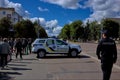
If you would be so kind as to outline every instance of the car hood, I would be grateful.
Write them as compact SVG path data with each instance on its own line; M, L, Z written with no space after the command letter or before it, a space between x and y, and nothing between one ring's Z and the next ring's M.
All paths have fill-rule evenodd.
M68 44L72 47L77 46L81 46L77 44L72 44L70 43Z

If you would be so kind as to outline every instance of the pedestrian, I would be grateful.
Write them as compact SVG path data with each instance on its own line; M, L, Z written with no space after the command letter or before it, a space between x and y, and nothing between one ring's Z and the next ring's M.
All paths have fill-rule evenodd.
M110 80L110 78L112 70L113 64L116 63L117 57L117 53L116 44L114 40L110 38L109 33L107 30L103 30L102 33L102 38L99 43L97 47L96 54L99 60L100 58L101 62L101 67L103 74L103 80Z
M1 62L0 64L2 68L3 70L5 66L6 68L7 66L8 60L8 56L10 53L10 48L9 43L8 43L6 38L4 38L2 43L1 41L0 44L1 48L0 50L0 54Z
M27 54L27 48L28 42L26 38L23 38L22 41L22 46L24 55L25 54Z
M19 37L15 43L15 47L14 45L16 52L16 60L18 56L19 54L20 56L20 58L23 59L22 56L22 43Z
M8 42L10 46L11 52L13 53L14 41L13 37L12 39L11 37Z
M31 49L32 39L30 37L28 40L28 47L29 53L31 53Z
M14 51L13 50L14 45L14 41L12 37L11 40L10 38L8 42L10 46L11 55L10 53L10 60L12 60L12 55Z
M2 37L0 35L0 68L1 66L1 58L2 54L1 56L2 44Z

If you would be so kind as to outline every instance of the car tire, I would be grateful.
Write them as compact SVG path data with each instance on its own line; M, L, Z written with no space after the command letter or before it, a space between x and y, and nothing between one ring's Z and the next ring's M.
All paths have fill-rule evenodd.
M78 56L78 52L76 50L72 50L70 53L71 57L77 57Z
M45 57L46 53L46 52L42 50L41 49L38 53L39 58L41 58Z

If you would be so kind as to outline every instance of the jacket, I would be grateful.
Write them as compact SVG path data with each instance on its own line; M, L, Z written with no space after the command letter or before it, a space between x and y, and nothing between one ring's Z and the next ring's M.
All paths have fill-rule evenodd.
M9 54L10 52L10 47L8 43L6 42L0 42L0 54Z
M109 38L104 38L106 39L103 39L99 42L96 53L99 60L100 58L102 63L104 62L108 62L106 63L111 62L115 63L117 59L117 51L115 41Z

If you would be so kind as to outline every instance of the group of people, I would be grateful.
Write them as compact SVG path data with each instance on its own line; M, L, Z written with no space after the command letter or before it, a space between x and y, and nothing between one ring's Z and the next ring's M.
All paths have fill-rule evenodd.
M26 51L30 53L31 53L31 48L32 40L30 37L29 39L23 38L14 38L16 39L10 38L12 39L4 38L0 38L0 65L1 69L3 69L8 65L6 64L11 60L12 60L12 54L14 53L16 57L17 60L18 56L19 55L20 55L20 59L23 59L22 55L26 53ZM9 61L8 60L8 55L9 57ZM27 51L26 49L27 47Z

